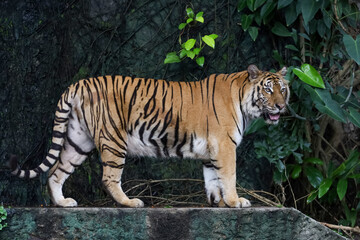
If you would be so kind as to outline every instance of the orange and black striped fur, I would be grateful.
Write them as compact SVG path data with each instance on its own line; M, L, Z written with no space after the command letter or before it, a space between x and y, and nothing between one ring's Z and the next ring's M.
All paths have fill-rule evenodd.
M284 111L289 98L289 90L287 82L283 77L286 72L286 67L276 73L263 72L251 64L246 71L230 74L213 75L200 81L188 82L179 82L118 76L107 76L82 80L70 86L62 95L57 105L50 149L44 161L34 170L21 170L17 164L13 163L12 174L25 178L32 178L43 172L50 170L48 182L51 198L54 204L60 206L77 206L77 202L71 198L63 198L62 186L70 174L86 159L89 152L96 148L100 151L103 168L102 180L106 188L116 202L129 207L143 207L143 202L138 199L129 199L122 190L121 179L126 156L131 155L166 157L194 158L202 160L207 197L210 204L219 205L225 204L229 207L248 207L251 203L244 198L239 198L236 189L236 148L241 142L244 130L251 120L263 116L268 123L277 123L280 115Z

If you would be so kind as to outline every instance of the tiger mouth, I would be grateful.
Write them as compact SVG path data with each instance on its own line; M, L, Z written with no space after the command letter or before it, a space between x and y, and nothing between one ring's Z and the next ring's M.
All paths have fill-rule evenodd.
M265 120L269 120L274 122L278 121L280 117L280 113L274 113L276 114L270 113L264 113L264 116Z

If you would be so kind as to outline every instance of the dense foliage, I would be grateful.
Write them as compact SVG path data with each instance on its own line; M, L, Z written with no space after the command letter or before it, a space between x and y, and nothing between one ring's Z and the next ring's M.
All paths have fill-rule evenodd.
M289 109L291 116L277 126L265 128L263 122L256 121L251 130L259 129L266 137L255 142L256 151L259 157L266 157L274 166L274 182L281 186L284 202L287 206L291 205L308 213L319 220L330 220L344 225L355 226L358 222L358 214L360 210L360 191L358 187L360 176L359 146L360 108L360 93L359 89L360 77L359 65L360 61L360 15L359 10L360 6L350 1L302 0L249 0L239 1L238 8L241 15L241 27L250 34L251 38L256 42L259 29L273 33L273 58L281 65L289 65L288 79L291 83L292 99Z

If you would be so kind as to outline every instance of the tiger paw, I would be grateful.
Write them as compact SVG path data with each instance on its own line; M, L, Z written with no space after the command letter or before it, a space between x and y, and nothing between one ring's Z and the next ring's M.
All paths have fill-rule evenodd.
M129 207L135 208L139 208L144 207L144 205L143 201L139 200L141 199L133 198L135 199L129 199L126 204L123 204Z
M225 200L225 204L229 207L234 208L241 208L250 207L251 205L250 201L246 199L241 197L242 198L237 198L230 200L229 199Z
M240 207L245 208L246 207L250 207L251 205L250 201L244 198L240 197L239 199L240 205Z
M62 200L61 200L56 203L56 205L63 207L76 207L77 205L77 203L74 199L70 198L66 198Z
M219 204L222 200L220 193L220 190L217 188L210 188L206 190L207 198L208 203L212 206L219 206Z

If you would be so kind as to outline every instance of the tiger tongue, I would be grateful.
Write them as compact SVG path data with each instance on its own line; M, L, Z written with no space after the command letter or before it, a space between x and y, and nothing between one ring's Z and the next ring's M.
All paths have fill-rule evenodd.
M275 121L279 119L280 115L281 114L269 114L269 116L270 120Z

